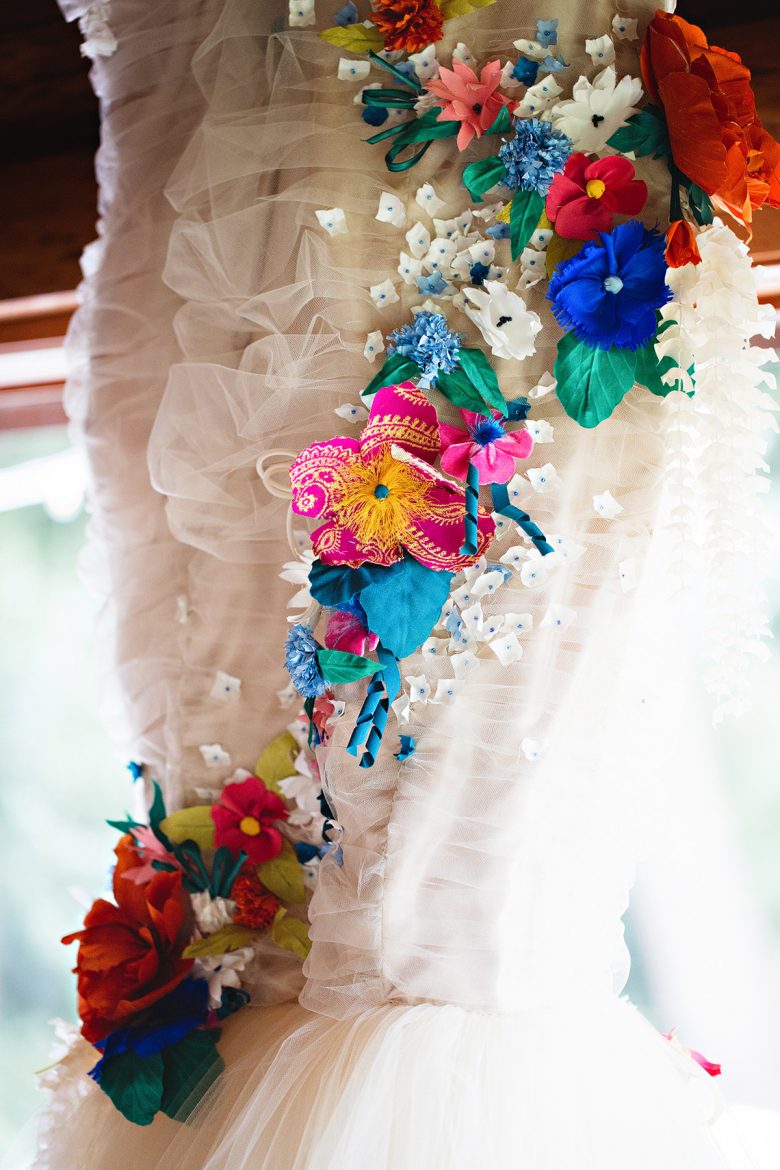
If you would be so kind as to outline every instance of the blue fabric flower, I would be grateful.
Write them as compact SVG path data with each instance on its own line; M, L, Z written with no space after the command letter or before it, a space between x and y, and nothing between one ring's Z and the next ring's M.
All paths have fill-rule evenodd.
M537 42L544 46L553 46L557 44L557 31L559 22L558 19L543 20L539 19L536 25L536 38Z
M637 349L645 345L656 333L656 310L668 301L672 294L666 283L665 239L658 231L645 228L639 221L631 221L614 227L613 232L600 234L600 241L587 242L580 252L556 267L547 292L560 326L595 348Z
M562 55L555 56L548 54L541 63L539 71L553 74L561 71L569 67Z
M450 373L458 362L463 335L451 331L443 314L422 310L415 317L413 322L393 331L389 337L388 354L396 352L414 361L419 365L423 377L430 385L434 384L439 372Z
M564 133L555 129L547 122L534 118L530 119L514 119L515 135L501 147L498 154L506 169L506 174L502 182L510 188L533 191L545 197L555 175L562 171L572 149L572 143Z
M440 272L437 271L428 276L420 276L415 278L419 293L424 296L435 296L440 295L446 291L447 287L447 283Z
M389 112L387 108L377 105L367 105L362 112L362 118L369 126L376 127L383 125L387 120L389 116Z
M470 280L473 285L477 287L481 286L490 274L490 268L482 263L478 261L470 268Z
M486 234L496 240L502 240L510 237L511 233L510 224L502 222L497 222L497 223L486 229Z
M295 624L289 630L285 646L285 665L290 675L293 686L303 698L314 698L324 693L327 688L317 660L317 652L320 648L309 627L301 624Z
M515 80L527 86L531 86L536 82L539 70L539 63L522 57L518 61L513 70L512 75Z
M356 6L352 0L350 0L334 15L334 24L344 27L358 23L359 18L359 14Z

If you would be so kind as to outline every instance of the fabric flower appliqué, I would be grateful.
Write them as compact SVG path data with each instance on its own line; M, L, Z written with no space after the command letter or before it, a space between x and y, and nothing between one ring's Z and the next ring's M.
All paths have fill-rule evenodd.
M246 780L226 785L217 803L212 806L211 815L215 828L215 844L217 848L224 846L236 855L243 851L253 864L261 864L278 856L282 848L283 838L275 822L286 819L288 815L284 802L278 795L267 788L261 779L251 775Z
M502 66L499 60L486 63L478 79L475 72L461 61L454 59L451 70L441 66L438 79L429 81L426 88L445 103L437 121L457 121L462 124L457 137L457 148L462 152L475 137L480 137L488 130L504 106L512 111L517 103L497 92L502 79Z
M480 483L508 483L516 471L516 460L528 458L533 448L533 439L527 430L523 429L507 433L500 413L494 410L489 417L461 409L461 416L468 429L464 430L445 424L439 424L443 449L441 463L444 470L460 479L466 480L470 463L478 470Z
M506 359L524 360L535 352L535 338L542 328L542 323L538 314L529 310L521 297L508 289L500 281L485 281L481 289L467 288L463 290L465 299L464 312L478 328L494 356Z
M317 660L317 652L320 648L310 628L297 622L289 631L285 645L285 666L291 678L293 685L300 695L305 698L314 698L325 693L327 687Z
M573 87L571 99L558 103L551 111L553 124L568 136L577 150L595 154L602 150L615 132L626 124L637 111L638 104L644 94L640 81L627 75L617 81L615 70L611 65L603 69L591 82L581 76Z
M367 629L367 617L358 600L342 604L339 609L333 611L329 618L324 642L327 648L363 656L377 648L378 637Z
M612 156L592 161L584 154L578 153L569 158L562 173L556 175L549 190L545 208L548 219L554 224L557 235L566 239L592 240L601 232L609 232L614 213L630 216L638 215L646 203L648 192L646 183L636 179L634 167L628 159L620 156Z
M506 172L501 181L511 189L533 191L542 196L546 195L556 174L562 170L571 152L572 145L567 135L548 123L535 118L514 120L514 136L499 149L498 156L504 164Z
M463 336L450 330L443 314L423 310L416 315L413 323L402 326L390 333L388 353L396 352L415 361L420 367L426 385L434 385L439 372L450 373L457 365Z
M408 53L418 53L441 38L444 27L444 15L436 0L375 0L371 15L372 21L384 36L386 51L404 51Z
M290 470L293 510L300 515L323 518L325 523L311 534L315 554L325 563L358 567L366 562L388 566L402 559L405 549L415 560L432 569L457 572L483 554L494 532L494 521L484 509L479 510L477 525L477 552L461 555L465 495L432 468L440 453L439 426L436 412L423 392L410 383L380 388L372 405L369 421L359 440L339 437L310 446L295 461Z
M601 233L600 242L588 242L578 254L558 266L549 284L548 295L555 315L562 327L593 347L636 349L646 344L656 333L656 311L671 298L671 292L666 284L665 239L656 231L645 228L638 220L617 226L611 233Z

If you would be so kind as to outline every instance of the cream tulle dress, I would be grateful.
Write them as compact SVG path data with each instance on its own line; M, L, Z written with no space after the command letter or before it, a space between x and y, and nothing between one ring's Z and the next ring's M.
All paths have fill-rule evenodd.
M313 948L305 966L273 948L258 966L252 1005L226 1022L221 1047L227 1071L186 1124L159 1118L146 1130L127 1124L98 1090L75 1091L95 1052L77 1045L65 1062L38 1165L56 1170L648 1170L771 1170L780 1165L780 1126L769 1115L728 1111L713 1080L620 997L629 966L621 928L635 861L664 815L662 775L681 718L656 609L653 535L661 502L667 403L634 390L609 421L588 432L571 423L551 394L543 413L554 426L559 489L533 498L535 520L586 550L570 569L533 594L510 583L500 604L541 620L552 604L577 611L577 622L562 634L544 625L515 666L486 661L454 706L428 705L416 719L417 753L402 765L386 746L373 769L361 770L343 750L349 721L339 724L325 773L328 797L342 830L343 867L326 858L310 910ZM333 411L366 385L365 334L397 324L373 305L367 291L395 270L400 234L373 218L383 189L409 200L431 178L452 215L465 199L446 152L435 147L411 173L389 175L361 133L349 85L335 76L337 54L309 29L289 30L282 0L112 0L106 9L117 51L96 60L93 77L102 105L100 240L86 252L82 304L74 326L68 408L91 461L93 511L86 567L100 599L107 711L122 747L162 782L169 808L191 803L216 778L199 748L217 743L231 756L220 776L245 763L288 721L277 699L290 588L277 574L288 558L287 506L257 474L257 460L271 452L292 453L345 427ZM615 10L607 0L560 0L552 13L526 0L502 0L457 22L457 35L481 60L534 33L537 16L559 17L562 50L575 69L584 59L584 38L607 30ZM510 392L526 393L552 365L557 334L538 289L527 300L545 321L534 358L501 371ZM331 240L319 227L315 210L343 207L351 233ZM209 694L217 669L241 679L240 699L222 704ZM608 490L624 507L618 527L596 515L591 500ZM656 7L650 0L627 0L620 10L645 24ZM618 44L621 69L637 75L636 41ZM620 588L626 565L637 573L637 589ZM83 15L85 5L68 1L66 15ZM548 460L541 445L530 463Z

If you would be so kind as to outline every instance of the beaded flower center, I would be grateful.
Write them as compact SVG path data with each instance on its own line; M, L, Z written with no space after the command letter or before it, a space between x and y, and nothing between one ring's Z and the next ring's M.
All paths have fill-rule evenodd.
M403 543L414 519L424 511L424 501L428 493L428 482L412 467L394 458L387 452L365 461L357 459L342 471L338 507L343 522L361 545L375 544L386 550Z
M603 196L606 190L606 185L601 179L590 179L586 185L586 193L590 198L599 199Z

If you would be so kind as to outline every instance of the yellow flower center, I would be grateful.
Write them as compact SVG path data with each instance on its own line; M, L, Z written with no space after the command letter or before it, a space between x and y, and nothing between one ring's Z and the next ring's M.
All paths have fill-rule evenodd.
M252 837L257 836L261 831L261 824L254 816L246 816L241 821L239 826L240 830L244 835Z
M365 462L355 460L342 475L338 504L339 519L352 531L359 544L377 546L384 551L389 551L400 544L404 544L412 519L421 512L423 503L428 493L428 483L414 467L393 458L388 450Z
M590 179L586 185L586 194L591 198L596 199L600 199L606 191L606 185L601 179Z

